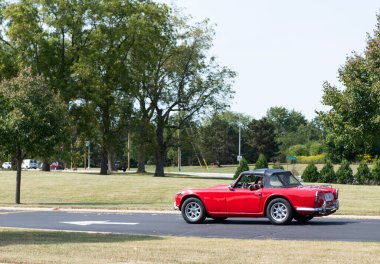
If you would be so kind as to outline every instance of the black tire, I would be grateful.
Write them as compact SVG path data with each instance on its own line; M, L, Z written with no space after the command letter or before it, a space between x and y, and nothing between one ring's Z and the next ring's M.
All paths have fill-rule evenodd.
M181 208L181 212L184 219L187 223L193 224L197 224L201 223L205 220L206 216L206 211L204 206L201 200L197 198L192 197L185 200Z
M289 202L285 199L281 198L274 198L268 205L266 209L266 214L271 223L277 225L284 225L288 224L292 221L294 212L292 207Z
M314 216L306 215L296 215L295 214L294 219L301 223L306 223L314 218L312 217Z

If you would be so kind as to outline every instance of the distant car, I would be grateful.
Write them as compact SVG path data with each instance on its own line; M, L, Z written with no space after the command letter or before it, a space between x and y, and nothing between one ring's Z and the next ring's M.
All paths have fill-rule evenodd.
M38 167L38 161L33 159L24 159L21 166L23 170L24 169L37 169Z
M5 169L11 169L12 167L12 163L10 162L5 162L2 164L2 168Z
M62 162L56 161L54 163L53 161L50 165L50 169L53 170L64 170L64 164Z
M315 217L329 215L339 210L338 189L327 186L304 186L288 171L277 169L258 169L256 170L242 172L236 180L231 185L219 185L207 188L200 188L186 189L177 193L175 197L174 208L180 210L185 221L189 223L201 223L208 217L218 220L223 220L229 217L268 217L271 223L279 225L284 224L288 224L294 219L300 222L306 222Z

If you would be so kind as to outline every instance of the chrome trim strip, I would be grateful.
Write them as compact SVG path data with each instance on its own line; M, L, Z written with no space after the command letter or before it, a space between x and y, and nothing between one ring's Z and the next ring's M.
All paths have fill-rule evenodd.
M175 210L179 210L179 207L177 206L175 202L173 202L173 209Z

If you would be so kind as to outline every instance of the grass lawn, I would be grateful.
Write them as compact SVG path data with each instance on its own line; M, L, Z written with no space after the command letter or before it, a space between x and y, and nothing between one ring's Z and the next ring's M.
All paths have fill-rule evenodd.
M253 240L221 239L144 236L110 235L18 230L14 229L0 229L0 263L112 263L254 263L361 263L377 263L380 258L380 243L312 241Z
M124 209L171 210L175 193L184 188L213 186L211 185L230 183L232 180L220 179L205 179L173 176L167 177L154 177L150 175L125 174L121 173L105 176L94 174L60 172L22 171L22 177L21 206L34 207L84 208ZM336 214L370 215L380 216L380 186L333 185L340 189L340 209ZM15 186L15 171L0 171L0 206L14 206Z

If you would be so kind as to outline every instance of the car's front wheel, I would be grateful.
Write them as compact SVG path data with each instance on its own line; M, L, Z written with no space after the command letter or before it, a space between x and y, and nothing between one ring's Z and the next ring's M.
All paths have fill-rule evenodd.
M281 198L276 198L271 201L268 205L266 211L267 216L271 222L272 223L278 225L284 224L288 224L292 221L293 217L293 209L289 202L285 199Z
M206 216L206 211L204 206L201 200L197 198L192 197L185 200L182 206L181 212L183 217L185 221L192 224L196 224L201 223L205 220Z

